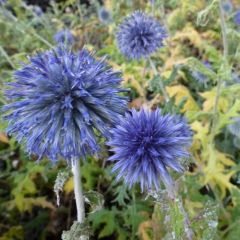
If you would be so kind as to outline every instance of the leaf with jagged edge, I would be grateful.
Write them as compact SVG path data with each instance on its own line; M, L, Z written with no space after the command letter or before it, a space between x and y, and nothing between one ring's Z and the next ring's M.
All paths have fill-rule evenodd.
M87 222L83 223L80 223L76 221L75 220L73 224L70 229L71 230L65 231L63 231L61 238L63 240L79 240L84 236L88 237L90 234L91 233L90 230L89 226Z
M166 87L166 89L170 97L175 97L175 101L177 105L178 104L184 99L182 98L187 98L186 102L183 107L182 110L182 112L185 112L191 110L197 110L199 109L198 105L195 101L191 95L191 94L187 88L185 86L181 85L176 85L172 86Z

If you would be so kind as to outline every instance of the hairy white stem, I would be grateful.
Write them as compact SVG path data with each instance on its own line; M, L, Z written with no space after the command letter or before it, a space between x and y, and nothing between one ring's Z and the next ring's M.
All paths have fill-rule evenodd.
M79 160L74 160L76 161L72 161L72 168L74 184L74 191L76 204L77 210L77 220L79 223L83 223L85 218L85 215L84 200L82 187L81 178L80 167Z
M169 198L175 203L181 213L183 217L184 229L186 235L186 239L188 240L192 240L194 235L193 230L192 232L190 221L187 213L184 208L183 203L183 202L182 198L178 192L178 187L175 185L169 189L167 189Z

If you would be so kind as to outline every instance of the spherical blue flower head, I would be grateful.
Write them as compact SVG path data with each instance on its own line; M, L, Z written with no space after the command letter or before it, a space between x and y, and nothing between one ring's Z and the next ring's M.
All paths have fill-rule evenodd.
M38 6L34 6L36 5L32 6L32 9L35 14L39 17L43 15L44 14L42 9Z
M0 0L0 6L6 4L6 1L8 0Z
M147 15L143 12L139 11L136 11L127 17L119 27L117 34L117 43L119 48L123 55L130 59L135 59L146 58L154 52L159 48L163 47L163 41L167 36L166 32L164 28L157 20L152 17Z
M100 21L107 24L111 22L112 21L112 17L110 12L104 8L100 8L98 11L98 16Z
M233 6L231 2L232 1L225 1L223 4L223 8L225 12L231 12L233 10Z
M58 32L54 35L54 39L56 43L60 44L62 43L66 44L70 44L70 45L74 43L74 37L71 32L67 29L63 29L65 30L62 30Z
M235 15L234 17L234 21L236 25L240 25L240 10L238 10Z
M10 83L10 89L6 90L6 96L13 102L4 107L3 111L7 111L5 118L10 122L7 131L10 135L15 135L17 140L26 144L27 153L38 155L39 159L45 156L51 159L53 162L62 157L69 161L74 158L83 158L88 154L93 154L99 150L95 134L96 130L107 137L109 134L108 128L112 126L125 111L127 107L126 97L120 96L118 94L125 91L119 86L122 80L120 72L114 72L103 60L96 60L93 55L86 50L82 50L76 54L62 46L60 46L54 50L42 53L30 59L30 63L24 66L14 74L16 82Z
M153 111L141 109L140 111L132 110L120 119L119 123L112 131L112 138L108 143L114 153L109 159L111 161L116 161L112 171L117 172L117 180L123 178L126 184L130 187L137 182L140 182L141 190L146 189L155 188L157 191L160 187L160 179L168 188L174 185L167 168L170 168L178 172L182 172L184 170L179 160L180 158L189 157L187 149L190 146L192 137L192 133L185 119L179 115L161 114L160 110Z

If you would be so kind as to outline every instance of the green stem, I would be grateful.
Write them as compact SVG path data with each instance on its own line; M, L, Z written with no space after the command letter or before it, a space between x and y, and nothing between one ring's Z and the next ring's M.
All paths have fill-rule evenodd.
M159 78L159 85L163 94L164 98L166 102L169 102L170 98L166 90L161 78ZM158 70L157 69L154 63L151 59L150 57L149 60L149 61L152 68L155 76L159 76Z
M173 201L173 207L177 209L177 210L182 216L183 220L182 225L183 223L183 227L186 237L186 239L191 240L193 239L193 232L190 225L190 221L187 213L184 208L182 199L180 195L179 196L177 189L176 191L176 187L174 187L174 199L169 199ZM175 222L174 219L172 219L172 222ZM176 216L171 216L174 217ZM178 224L177 222L176 224Z
M72 168L74 183L74 191L76 203L77 211L77 220L79 223L83 223L85 218L85 214L84 201L82 185L81 180L80 165L79 160L73 160L72 163Z
M135 230L134 223L134 219L136 216L136 207L135 202L136 202L134 189L133 188L132 195L132 201L133 205L132 214L132 231L131 240L134 240L135 236Z
M53 48L53 45L46 40L45 39L35 32L35 29L33 33L32 31L31 34L47 45L48 47Z
M222 35L223 45L223 62L222 67L223 65L224 69L227 64L228 50L228 43L226 27L225 19L224 17L223 0L219 0L219 4L220 22ZM218 120L218 106L220 97L221 89L223 81L223 77L219 75L217 84L216 95L214 105L213 114L212 127L210 137L211 135L211 142L213 145L214 137L216 132L216 128Z
M14 64L11 60L9 56L2 46L0 46L0 51L2 54L6 59L10 66L14 69L16 69Z

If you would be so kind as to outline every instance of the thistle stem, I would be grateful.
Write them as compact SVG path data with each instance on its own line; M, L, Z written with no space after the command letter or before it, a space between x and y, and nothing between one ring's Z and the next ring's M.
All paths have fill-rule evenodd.
M223 47L223 65L225 66L227 62L228 50L228 43L227 36L226 25L224 17L223 0L220 0L219 2L219 6L220 22L222 35ZM220 96L220 92L223 81L223 79L220 75L220 77L218 77L217 87L215 100L214 104L213 115L212 127L211 132L211 142L213 143L214 136L216 131L216 127L218 119L218 113L217 115L218 109L218 105Z
M169 102L170 99L168 94L163 83L161 78L159 78L159 85L161 90L163 94L163 96L166 102ZM153 70L155 76L158 76L159 74L157 69L153 61L149 58L149 60L151 67Z
M74 191L76 204L77 210L77 220L79 223L83 223L85 218L84 200L82 187L81 180L80 165L79 160L74 160L76 161L72 161L72 168L74 184Z
M14 69L16 69L14 64L11 60L9 56L2 46L0 46L0 53L2 53L2 54L6 59L10 66Z
M169 196L173 203L178 209L182 216L183 217L184 231L186 235L186 239L191 240L193 239L193 232L190 225L190 221L187 213L184 208L181 196L179 196L178 192L175 186L173 188L173 194L174 198L172 200L171 196Z

